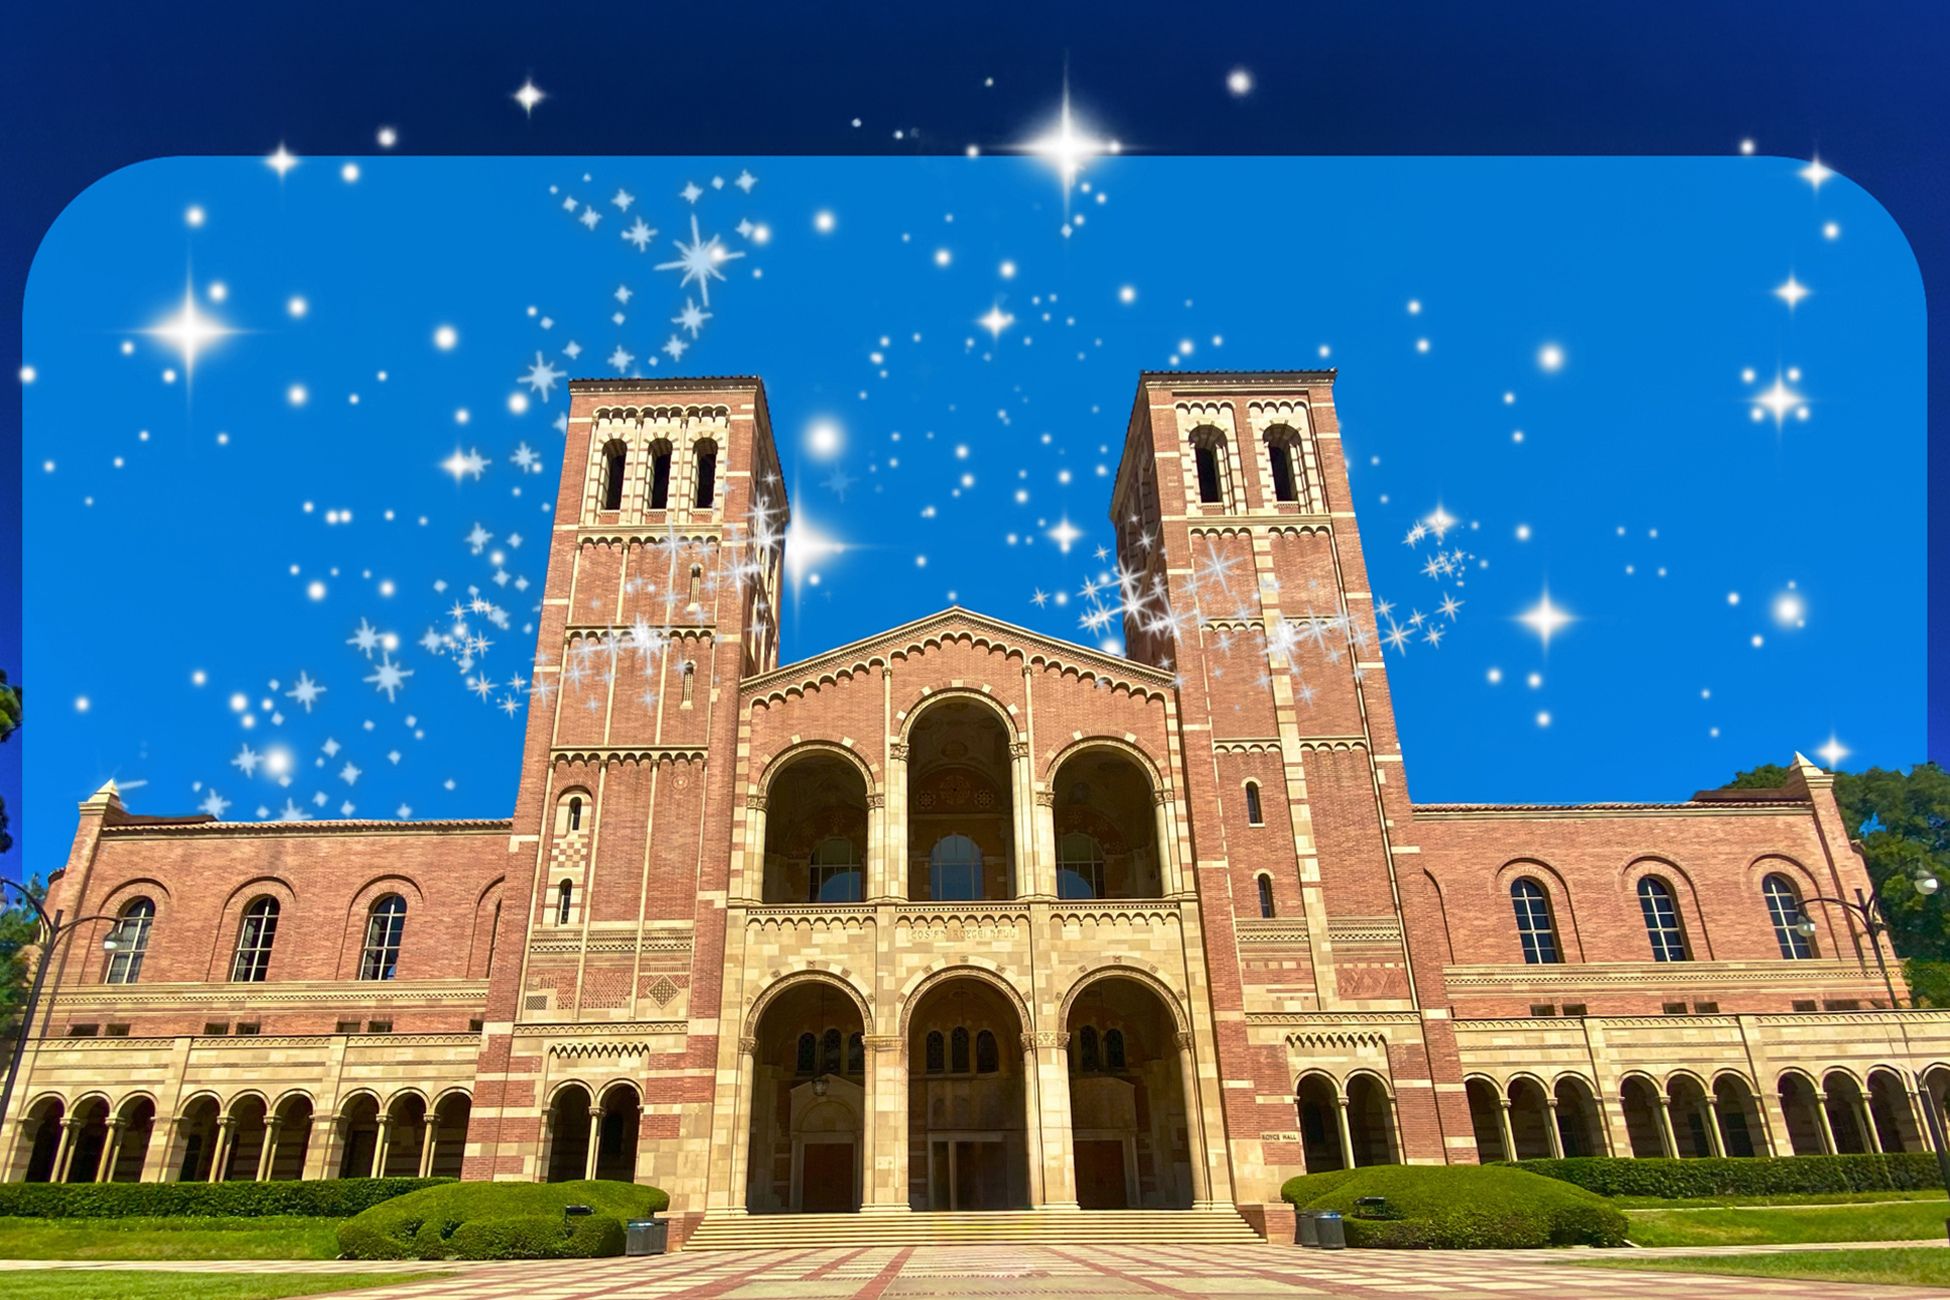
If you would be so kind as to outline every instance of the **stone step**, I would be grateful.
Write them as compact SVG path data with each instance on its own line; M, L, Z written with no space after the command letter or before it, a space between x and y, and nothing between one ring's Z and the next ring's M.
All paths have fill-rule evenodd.
M1025 1243L1036 1244L1162 1242L1177 1244L1253 1244L1263 1240L1230 1206L1193 1210L1037 1210L1025 1211L728 1215L708 1215L684 1243L687 1250L738 1249L797 1249L843 1247Z

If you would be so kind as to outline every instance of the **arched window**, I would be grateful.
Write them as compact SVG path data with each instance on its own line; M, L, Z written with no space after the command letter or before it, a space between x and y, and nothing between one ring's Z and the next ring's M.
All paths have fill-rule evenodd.
M1092 1026L1085 1025L1078 1033L1078 1046L1079 1068L1084 1071L1094 1071L1100 1069L1099 1040L1097 1030Z
M129 984L138 982L156 909L152 899L141 897L132 900L120 910L113 933L117 936L117 948L109 956L104 981L110 984Z
M651 477L649 507L654 510L667 509L671 468L671 447L668 442L660 440L651 446Z
M855 1031L847 1039L846 1073L852 1077L864 1074L865 1051L863 1034Z
M681 673L681 690L680 707L693 707L694 700L695 662L686 661L682 666Z
M934 846L930 854L930 898L936 901L960 901L977 900L982 897L982 855L978 845L969 837L957 834L943 837Z
M1108 1071L1123 1071L1126 1067L1126 1055L1124 1035L1120 1029L1112 1028L1104 1031L1103 1042L1104 1068Z
M703 571L702 566L695 563L690 569L687 602L690 606L699 604L700 589Z
M1303 471L1300 463L1296 436L1291 429L1281 427L1267 432L1266 442L1275 500L1282 502L1295 502L1300 500L1299 484Z
M232 982L262 982L266 980L280 913L280 905L276 899L268 896L262 896L250 902L243 914L234 955L231 978Z
M605 511L619 511L622 505L626 459L626 448L622 441L612 441L605 446L603 453L604 461L601 500L601 509Z
M1813 940L1798 929L1803 920L1801 900L1792 882L1784 875L1776 873L1765 877L1762 883L1763 893L1782 957L1788 959L1808 959L1815 956Z
M838 1028L829 1027L825 1030L821 1040L821 1072L828 1074L841 1074L843 1062L843 1036Z
M1198 496L1199 502L1210 504L1222 503L1225 499L1225 439L1215 430L1205 429L1195 433L1194 451Z
M714 441L707 439L695 443L695 460L696 474L694 500L695 508L702 509L711 508L715 499L715 479L717 455L717 447Z
M817 1038L812 1032L805 1032L799 1036L796 1047L795 1074L802 1076L811 1076L817 1071Z
M1270 876L1262 874L1257 879L1259 913L1262 918L1270 919L1276 916L1276 907L1273 886Z
M999 1053L997 1040L993 1032L985 1029L977 1033L975 1045L975 1069L978 1074L991 1074L999 1071Z
M1546 890L1536 881L1525 876L1513 882L1510 889L1516 924L1525 962L1529 964L1555 964L1561 961Z
M858 851L853 841L844 837L828 837L816 845L810 860L810 889L812 902L858 902L862 896L861 877Z
M556 920L557 925L567 925L570 921L572 913L573 885L570 880L564 879L559 884L557 893Z
M930 1031L925 1038L925 1071L930 1074L939 1074L945 1071L945 1038L939 1031Z
M1059 843L1058 881L1059 897L1067 899L1094 899L1104 897L1104 859L1100 844L1095 837L1083 832L1071 832L1064 835Z
M558 796L555 829L556 836L566 836L579 833L584 829L585 817L588 810L588 801L585 792L578 790L570 790Z
M569 803L569 822L568 829L572 832L580 831L581 827L583 804L580 796L571 796Z
M1663 878L1647 875L1638 882L1637 892L1654 961L1675 962L1688 960L1687 948L1672 888Z
M407 906L403 897L397 894L387 894L374 902L369 912L359 974L361 980L390 980L395 978Z
M957 1026L950 1033L950 1072L958 1074L970 1073L970 1036L966 1027Z
M1244 788L1244 795L1249 825L1259 826L1264 824L1263 811L1259 784L1255 781L1246 781Z

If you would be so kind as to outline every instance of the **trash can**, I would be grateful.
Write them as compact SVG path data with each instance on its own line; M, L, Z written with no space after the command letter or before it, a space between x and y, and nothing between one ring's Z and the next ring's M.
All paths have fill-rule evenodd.
M1320 1211L1314 1213L1314 1223L1318 1248L1334 1250L1343 1249L1347 1246L1342 1213L1335 1211Z
M626 1256L660 1255L667 1252L669 1221L654 1218L628 1221L626 1227Z
M1319 1243L1317 1228L1314 1216L1316 1212L1308 1210L1302 1210L1296 1214L1296 1244L1306 1247L1317 1247Z

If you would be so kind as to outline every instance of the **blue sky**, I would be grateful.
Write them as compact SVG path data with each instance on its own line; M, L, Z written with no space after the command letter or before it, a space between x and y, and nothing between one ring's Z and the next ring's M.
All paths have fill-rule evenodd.
M1924 338L1922 289L1905 238L1872 198L1839 176L1813 186L1790 159L1168 159L1096 159L1069 194L1039 159L304 159L282 179L260 159L167 159L113 173L74 201L42 243L25 304L25 669L37 710L19 832L31 871L60 861L77 799L113 775L138 811L189 812L215 796L227 815L504 816L513 798L522 703L566 393L521 382L537 361L569 375L757 373L765 377L797 518L831 542L802 568L783 634L793 659L954 602L1089 643L1080 589L1106 569L1108 479L1140 369L1333 366L1373 585L1415 635L1388 660L1417 800L1669 798L1836 739L1848 766L1915 762L1924 748ZM467 670L419 641L478 595L469 630L493 642ZM703 295L671 269L693 220L729 254ZM181 312L186 290L223 335L186 359L155 327ZM1576 619L1544 643L1522 616L1545 592ZM1435 540L1402 540L1441 508L1450 573L1425 577ZM385 656L413 673L391 699L366 680ZM353 643L362 624L398 639L369 656ZM689 300L711 315L692 332L674 321ZM639 217L657 231L641 252L623 235ZM1050 533L1065 519L1082 532L1067 554ZM1779 383L1782 419L1756 403Z

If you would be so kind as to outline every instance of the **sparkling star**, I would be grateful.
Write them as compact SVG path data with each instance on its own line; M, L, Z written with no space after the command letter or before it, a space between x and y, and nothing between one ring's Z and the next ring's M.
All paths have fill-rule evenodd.
M1075 179L1086 162L1108 151L1115 152L1117 148L1079 130L1073 114L1066 74L1058 121L1046 134L1022 147L1025 151L1037 154L1049 160L1062 176L1066 215Z
M299 159L288 150L282 141L276 150L265 158L266 165L276 172L282 180L292 168L298 165Z
M1841 761L1851 753L1850 749L1842 744L1832 732L1827 742L1816 751L1828 769L1833 770L1838 768Z
M1823 183L1832 178L1836 174L1821 162L1816 156L1798 174L1810 183L1811 187L1817 191Z
M525 113L532 118L533 109L548 96L538 88L530 76L512 96L523 108Z
M1798 393L1788 388L1781 377L1777 376L1772 386L1755 398L1757 419L1762 409L1772 414L1779 429L1789 414L1806 410L1805 399Z
M1000 333L1014 322L1014 315L1004 312L997 303L989 311L975 321L991 332L992 338L999 338Z
M1553 603L1546 588L1537 605L1517 618L1540 636L1543 647L1547 652L1551 638L1555 633L1575 620L1573 616Z
M656 269L681 270L680 288L696 282L703 305L709 306L709 283L711 279L724 280L725 276L718 268L723 262L744 257L743 251L731 252L724 249L716 235L707 240L701 236L697 217L694 213L691 219L692 242L687 245L680 239L674 242L680 253L679 259L657 265Z
M1773 291L1775 295L1783 299L1792 311L1811 291L1791 274L1787 280Z
M181 355L185 379L193 378L197 355L211 344L236 332L198 310L193 284L186 283L183 305L178 313L149 328L139 332L161 340Z

